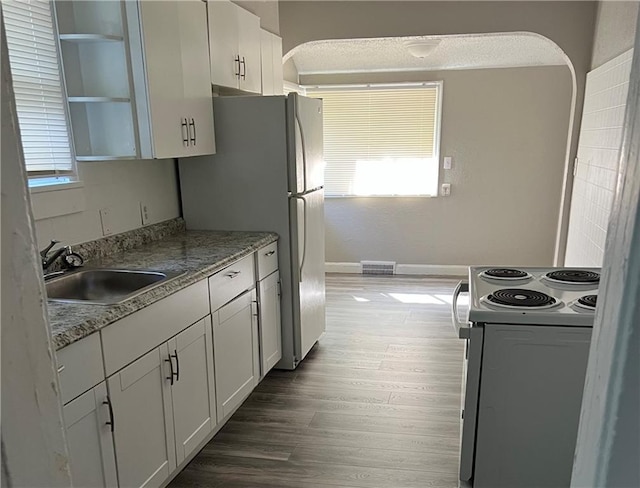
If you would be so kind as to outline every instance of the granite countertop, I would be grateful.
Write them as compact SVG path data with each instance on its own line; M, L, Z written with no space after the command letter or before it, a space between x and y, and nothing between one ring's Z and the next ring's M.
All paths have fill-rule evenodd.
M185 231L142 246L87 262L85 267L104 267L126 269L143 269L185 273L133 298L119 304L107 306L47 301L49 320L52 330L53 346L58 350L93 333L110 324L209 276L233 262L278 239L277 234L265 232L186 231Z

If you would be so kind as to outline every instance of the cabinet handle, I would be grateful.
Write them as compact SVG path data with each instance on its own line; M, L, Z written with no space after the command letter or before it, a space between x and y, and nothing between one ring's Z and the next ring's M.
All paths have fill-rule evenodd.
M65 370L65 366L64 365L60 365L57 369L57 373L59 374L63 372Z
M238 276L241 272L242 271L231 271L231 272L225 275L231 279L232 279Z
M280 299L282 294L281 289L281 283L279 280L277 283L277 294Z
M111 402L109 396L107 396L103 403L104 404L108 406L110 421L109 421L104 424L109 425L110 425L110 429L113 434L115 428L115 424L113 410Z
M181 124L181 130L183 138L183 143L187 148L189 145L189 129L187 123L187 119L183 117Z
M273 250L264 254L266 255L264 256L269 257L275 254L275 250Z
M192 117L189 123L189 131L191 134L191 128L193 129L193 133L190 139L190 142L193 143L194 147L196 144L196 130L195 121Z
M179 381L180 371L179 364L179 360L177 350L174 350L174 354L173 356L176 360L176 371L175 373L176 377L176 381Z
M239 55L234 59L234 63L237 63L237 70L235 74L235 75L239 80L241 76L241 64L240 57Z
M246 78L246 68L245 57L242 57L242 61L240 63L242 66L243 67L241 77L244 81Z
M255 311L252 316L259 317L259 309L260 305L259 305L258 301L252 301L252 304L255 304Z
M170 382L170 383L173 387L174 381L174 375L175 375L173 367L173 363L171 359L171 355L170 354L169 359L165 359L165 362L169 362L170 364L170 376L168 377L165 378L171 381Z

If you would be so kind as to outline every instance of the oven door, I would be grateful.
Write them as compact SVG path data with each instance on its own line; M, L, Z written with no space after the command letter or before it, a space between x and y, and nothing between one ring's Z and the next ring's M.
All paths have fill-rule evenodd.
M467 486L473 477L473 472L475 453L475 444L481 368L484 330L482 326L460 321L458 317L458 296L469 291L469 284L461 281L457 286L453 294L452 305L452 321L457 336L466 341L463 374L461 417L462 419L461 436L460 475L461 487L464 482Z

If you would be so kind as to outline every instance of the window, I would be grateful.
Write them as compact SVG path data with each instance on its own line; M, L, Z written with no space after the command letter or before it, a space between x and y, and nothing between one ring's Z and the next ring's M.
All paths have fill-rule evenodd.
M323 98L324 125L325 191L327 196L436 196L438 191L440 102L442 83L414 85L321 88L313 89L307 87L307 96Z
M75 167L70 145L70 141L57 52L57 46L52 17L50 2L46 0L3 0L2 8L20 131L26 167L30 186L63 182L75 180Z

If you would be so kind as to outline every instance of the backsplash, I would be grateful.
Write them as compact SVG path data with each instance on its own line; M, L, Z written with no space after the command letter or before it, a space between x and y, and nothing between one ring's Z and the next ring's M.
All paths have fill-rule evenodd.
M181 217L122 233L75 245L71 248L74 252L80 254L86 262L125 251L155 241L160 240L168 236L186 231L186 223ZM58 260L47 269L47 273L58 271L62 269L61 261Z

